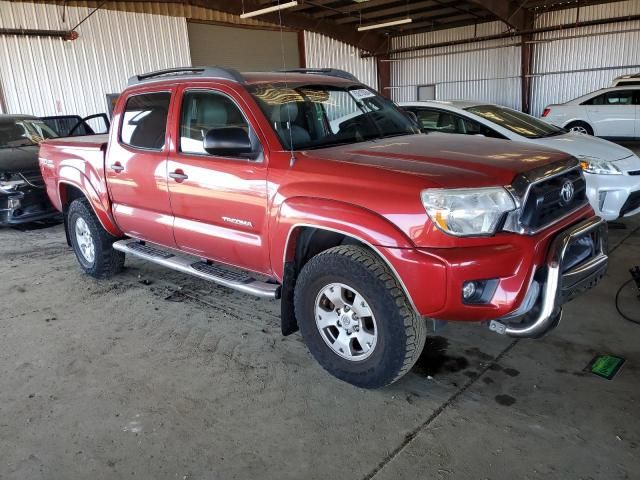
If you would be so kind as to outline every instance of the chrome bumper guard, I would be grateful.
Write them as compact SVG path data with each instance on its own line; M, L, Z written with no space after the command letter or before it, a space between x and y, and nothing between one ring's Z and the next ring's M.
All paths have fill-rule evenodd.
M545 278L539 282L533 281L522 305L528 305L524 312L522 307L512 314L500 319L489 321L490 331L515 337L534 338L540 337L552 329L559 323L562 312L561 306L578 294L595 286L603 277L608 266L607 245L607 224L602 218L595 216L559 233L553 241L548 251L545 268L546 272ZM579 243L588 246L589 250L588 256L575 265L565 265L572 256L569 251Z

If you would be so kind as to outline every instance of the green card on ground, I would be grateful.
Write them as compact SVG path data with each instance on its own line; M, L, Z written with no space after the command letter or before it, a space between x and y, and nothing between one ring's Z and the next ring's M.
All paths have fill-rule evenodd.
M615 376L624 363L626 359L610 355L597 355L591 362L589 366L591 372L594 374L610 380Z

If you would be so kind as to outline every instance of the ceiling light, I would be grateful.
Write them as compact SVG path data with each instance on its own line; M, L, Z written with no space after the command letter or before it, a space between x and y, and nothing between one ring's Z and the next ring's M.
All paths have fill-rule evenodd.
M381 28L409 23L413 22L411 18L404 18L406 19L401 19L387 22L383 23L368 25L358 27L356 31L364 31Z
M261 9L246 13L243 13L239 16L243 19L249 18L289 8L294 7L298 5L298 1L293 0L289 2L269 7Z

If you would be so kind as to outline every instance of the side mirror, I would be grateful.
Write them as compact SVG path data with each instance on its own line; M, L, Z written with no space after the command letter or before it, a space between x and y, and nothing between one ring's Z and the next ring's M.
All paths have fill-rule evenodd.
M222 156L236 156L250 154L253 150L250 138L248 134L244 129L236 127L230 127L226 128L219 128L208 130L203 141L204 150L211 155Z

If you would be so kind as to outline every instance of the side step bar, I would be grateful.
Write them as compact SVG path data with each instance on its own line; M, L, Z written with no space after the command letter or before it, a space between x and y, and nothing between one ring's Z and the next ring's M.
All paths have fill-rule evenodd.
M114 242L113 248L117 250L186 274L192 275L232 289L264 298L275 299L280 298L280 285L261 281L251 277L248 273L219 264L201 261L189 256L180 254L131 239L125 239Z

